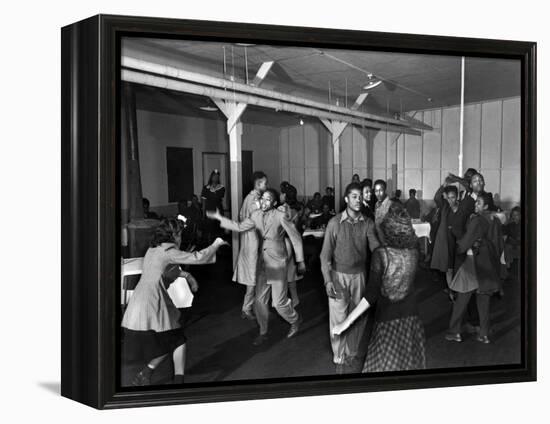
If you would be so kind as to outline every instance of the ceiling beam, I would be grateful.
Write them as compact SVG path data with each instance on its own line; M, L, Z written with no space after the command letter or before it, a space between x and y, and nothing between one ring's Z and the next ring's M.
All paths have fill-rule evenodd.
M123 55L121 63L122 67L125 68L149 73L174 79L192 82L241 93L252 94L270 99L277 100L327 111L347 116L411 128L415 128L415 125L405 120L395 119L388 117L359 111L299 97L253 86L185 70L129 57Z
M259 87L265 78L267 74L272 67L274 63L273 61L268 61L270 62L263 62L256 74L254 80L249 84L253 86Z
M345 122L371 128L384 129L391 131L402 132L415 135L421 135L420 131L407 127L387 124L376 121L370 121L365 119L361 119L351 116L298 105L286 102L267 99L262 97L239 93L211 87L207 87L193 83L176 80L126 69L123 69L121 75L123 81L136 83L209 97L218 99L250 104L275 110L288 112L306 116L311 116Z

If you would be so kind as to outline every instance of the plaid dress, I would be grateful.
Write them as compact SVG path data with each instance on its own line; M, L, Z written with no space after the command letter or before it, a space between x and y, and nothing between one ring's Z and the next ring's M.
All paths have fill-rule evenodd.
M375 325L364 364L363 373L387 371L399 371L421 369L426 367L424 330L420 320L417 315L396 319L389 321L377 322Z
M418 315L414 287L418 258L418 251L414 249L403 249L383 247L376 250L373 254L369 281L366 288L365 297L370 305L376 305L374 327L368 346L363 372L401 371L419 369L424 369L426 365L425 350L425 337L423 325Z

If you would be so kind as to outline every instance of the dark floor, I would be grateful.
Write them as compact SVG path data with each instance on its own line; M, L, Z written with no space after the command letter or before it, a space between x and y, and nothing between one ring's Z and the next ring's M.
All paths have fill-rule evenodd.
M230 252L226 251L218 255L218 263L214 266L196 267L190 270L196 277L200 285L193 307L186 311L187 360L186 373L186 382L204 382L257 379L298 376L330 375L335 373L329 341L327 300L318 266L314 264L303 280L297 284L301 302L297 309L305 320L296 338L286 339L288 325L273 311L270 320L269 341L260 347L252 347L252 342L258 331L255 322L241 319L240 309L245 287L231 281L232 274ZM491 304L491 344L483 345L467 335L462 343L447 342L444 338L452 307L444 291L445 283L441 277L430 271L421 268L416 283L420 315L425 327L427 340L426 344L427 368L437 368L513 364L520 363L520 288L517 278L509 278L504 284L504 298L493 297ZM171 361L166 361L155 373L154 382L163 383L171 377ZM122 364L122 386L126 385L139 368L137 364Z

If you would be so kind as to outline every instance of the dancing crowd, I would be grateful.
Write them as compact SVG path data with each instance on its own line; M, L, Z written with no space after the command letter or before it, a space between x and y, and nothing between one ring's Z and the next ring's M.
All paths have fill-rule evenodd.
M280 185L280 192L268 186L268 177L262 172L253 173L253 189L245 196L237 222L223 216L222 201L225 191L219 180L219 173L213 172L202 194L203 206L196 196L179 210L192 219L162 218L144 258L143 272L122 318L125 358L141 359L143 366L133 379L133 385L150 385L152 373L162 361L171 355L174 362L174 383L184 381L186 339L180 314L168 295L168 287L178 277L186 278L192 291L197 291L198 283L182 265L211 263L217 249L227 244L220 236L224 230L240 233L240 248L232 280L246 287L241 308L241 318L256 322L259 330L252 344L259 347L269 339L269 305L289 324L287 338L295 337L303 326L303 318L296 308L300 302L295 284L307 270L302 234L306 228L321 228L324 233L319 259L329 310L328 329L335 372L346 373L414 370L426 368L425 336L423 324L419 317L415 286L419 267L425 264L445 277L451 305L449 328L444 338L451 342L462 342L465 323L475 330L475 340L490 344L490 306L493 296L503 296L502 274L518 263L520 255L521 215L518 206L511 211L508 224L503 226L492 195L486 192L483 175L470 168L462 178L450 174L435 194L435 208L423 217L431 224L430 250L422 255L419 241L412 223L421 217L421 205L413 188L406 203L400 200L400 192L390 197L384 180L361 180L356 173L345 189L340 212L335 210L334 190L328 186L324 196L317 192L308 203L299 202L296 188L286 181ZM210 236L210 245L203 250L187 252L181 239L189 227L205 219L202 227Z

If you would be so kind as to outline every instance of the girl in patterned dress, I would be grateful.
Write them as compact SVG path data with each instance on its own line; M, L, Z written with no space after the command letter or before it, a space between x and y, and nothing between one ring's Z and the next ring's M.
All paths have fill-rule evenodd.
M423 326L418 315L414 285L419 255L416 236L409 215L402 205L393 203L380 226L387 244L380 247L373 252L369 281L366 287L365 295L359 304L344 321L333 329L333 334L339 334L346 330L355 320L372 306L376 305L374 329L368 347L363 372L401 371L425 368L425 338Z

